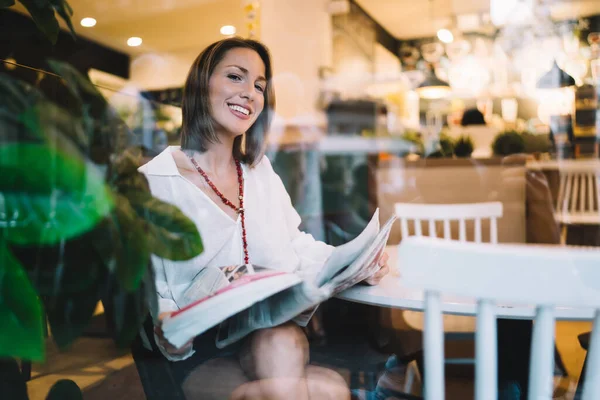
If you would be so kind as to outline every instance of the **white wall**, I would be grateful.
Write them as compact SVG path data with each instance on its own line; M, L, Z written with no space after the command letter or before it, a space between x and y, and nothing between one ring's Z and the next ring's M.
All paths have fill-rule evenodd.
M261 0L261 29L260 38L271 50L275 77L274 81L277 101L277 114L287 123L300 123L311 121L323 121L323 116L316 106L320 90L319 67L331 65L332 34L331 29L331 18L326 9L327 0Z
M185 50L173 52L153 52L140 55L132 59L130 67L130 84L144 90L152 90L178 87L182 87L184 83L191 65L202 49L203 48L194 48Z

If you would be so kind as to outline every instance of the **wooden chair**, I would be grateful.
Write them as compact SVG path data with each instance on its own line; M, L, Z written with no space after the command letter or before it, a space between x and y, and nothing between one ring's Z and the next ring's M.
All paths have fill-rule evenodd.
M562 161L559 165L559 189L556 202L555 217L556 221L561 224L561 244L566 244L568 230L568 225L574 224L589 225L600 225L600 191L598 190L600 179L600 161L594 160L592 161Z
M424 354L425 372L425 397L430 400L444 400L444 334L441 309L441 293L477 298L476 365L475 392L477 400L497 399L496 307L508 304L529 304L536 307L532 344L528 400L552 399L555 320L554 311L557 305L575 308L594 310L594 328L592 332L582 399L589 400L600 398L600 335L600 251L588 248L575 248L544 246L504 245L465 243L428 238L408 238L399 245L398 259L402 266L403 285L424 290L425 306Z
M431 204L395 203L395 213L400 221L402 240L411 236L418 236L441 237L447 240L452 240L452 225L458 223L458 241L468 241L467 230L472 224L473 236L472 240L480 244L484 239L483 225L485 221L489 221L489 234L487 239L492 243L497 243L498 239L497 219L503 216L503 206L501 202L485 202L483 203L459 204ZM472 317L446 315L443 321L446 328L446 340L466 340L474 338L475 326L475 321ZM423 312L403 311L403 319L413 328L423 331ZM410 391L415 378L419 380L416 366L412 362L407 370L405 391ZM446 364L472 364L475 360L471 358L446 358ZM438 232L438 224L442 227Z

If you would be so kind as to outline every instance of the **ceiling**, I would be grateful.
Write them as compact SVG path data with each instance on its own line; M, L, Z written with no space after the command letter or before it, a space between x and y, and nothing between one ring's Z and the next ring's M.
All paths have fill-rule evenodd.
M219 31L221 26L231 24L243 30L244 16L241 0L105 0L101 1L91 0L68 0L74 12L72 18L77 34L118 50L134 55L152 52L175 52L194 49L198 51L215 41L223 37ZM84 28L79 24L83 17L94 17L97 21L97 25L91 28ZM137 36L143 38L143 44L138 47L130 47L126 45L127 38ZM19 4L21 12L24 9Z
M360 6L384 27L391 34L398 39L408 39L434 36L438 29L450 26L458 16L475 16L484 17L490 13L490 0L355 0ZM539 2L549 4L552 17L556 19L563 19L600 14L600 1L596 0L536 0Z
M235 25L243 36L244 21L243 0L68 0L74 11L73 20L78 34L107 46L135 55L152 52L161 52L196 51L221 38L219 30L222 25ZM483 16L489 14L490 0L355 0L359 5L394 36L399 39L407 39L433 36L439 28L450 26L456 16ZM552 3L552 15L556 18L565 18L583 15L600 14L600 0L536 0L547 3ZM83 28L78 22L85 17L94 17L98 24L92 28ZM140 36L144 43L139 47L130 47L126 45L126 39L132 36ZM17 9L23 10L22 6L18 5Z

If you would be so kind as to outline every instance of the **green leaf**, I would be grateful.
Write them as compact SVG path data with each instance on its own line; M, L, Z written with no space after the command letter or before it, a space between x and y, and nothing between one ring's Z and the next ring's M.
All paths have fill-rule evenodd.
M49 145L22 143L10 143L0 146L0 170L4 173L0 174L0 224L9 227L6 238L12 243L20 245L30 245L34 244L51 245L80 235L92 229L104 217L109 214L114 204L110 193L96 167L84 160L76 149L63 146L67 153Z
M101 118L107 110L108 103L104 97L90 80L78 70L68 63L56 60L48 60L48 65L52 71L64 79L70 92L84 104L91 106L90 112L93 118Z
M0 238L0 321L2 321L2 328L0 332L0 357L12 357L40 361L44 359L45 352L43 330L41 305L37 294L33 288L24 270L10 252L4 240Z
M108 182L113 189L122 194L131 192L150 193L150 189L146 177L137 170L142 165L142 159L141 150L136 148L128 148L110 165L110 169L108 175Z
M73 38L76 39L76 33L73 26L71 18L73 14L73 10L66 0L48 0L54 7L54 8L59 15L65 22L67 25Z
M132 291L126 290L117 281L112 285L113 290L110 296L110 300L104 303L106 315L111 317L111 325L116 343L120 347L128 347L139 332L139 330L148 314L148 301L157 297L153 277L151 273L151 268L148 266L143 280L138 288Z
M40 30L50 41L52 44L56 44L59 31L59 25L55 15L55 10L51 4L47 1L31 0L19 0L21 4L25 7Z
M7 8L13 6L15 3L15 1L13 0L0 0L0 8Z
M121 247L117 254L116 271L119 282L128 292L137 289L147 269L150 259L150 250L148 238L148 234L143 223L129 203L128 199L121 195L117 195L117 200L115 211L118 229L120 235L119 240Z
M20 80L18 80L4 73L0 73L0 97L2 101L3 108L10 113L16 116L31 108L38 101L43 98L43 97L40 91L34 87Z
M101 223L96 229L69 241L63 241L59 244L54 246L21 246L11 245L10 249L12 253L25 269L36 291L42 296L57 296L63 294L71 294L85 291L94 285L95 281L103 278L105 269L110 269L110 264L115 255L117 240L106 228L105 223Z
M70 113L48 101L43 101L21 114L20 119L31 134L38 138L42 138L47 141L53 142L67 138L73 142L79 150L85 151L89 146L89 140L84 130L82 119L74 117Z
M148 235L151 251L159 257L177 261L188 260L203 252L203 244L195 223L175 206L162 201L147 194L136 192L130 192L126 194L136 211L147 223Z
M98 277L91 282L91 286L83 290L73 293L62 292L55 296L45 296L43 297L48 320L52 334L52 338L60 349L65 349L76 339L80 336L88 325L94 313L98 300L100 299L106 277L106 270L102 269L102 276ZM81 272L85 273L86 266L82 265Z

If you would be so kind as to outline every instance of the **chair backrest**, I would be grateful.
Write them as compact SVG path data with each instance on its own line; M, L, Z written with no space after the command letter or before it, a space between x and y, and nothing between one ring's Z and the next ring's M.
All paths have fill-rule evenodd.
M590 161L577 161L572 160L559 162L559 171L560 179L556 205L556 212L562 215L595 215L597 220L600 220L600 213L599 209L600 197L599 185L600 181L600 161L596 160Z
M402 281L405 286L425 290L425 321L424 336L425 374L425 394L427 399L444 400L444 339L441 309L441 293L471 297L477 299L476 360L475 392L477 400L497 399L496 305L511 304L529 304L536 307L536 312L532 344L528 400L552 399L552 389L554 362L554 310L556 305L595 310L594 325L587 362L583 400L590 400L600 398L600 334L600 250L588 248L571 248L556 246L540 246L464 243L424 237L412 237L402 241L398 251L398 263L402 265Z
M437 234L436 223L441 221L443 224L443 238L448 240L452 239L451 234L451 221L458 221L459 229L459 241L467 241L467 221L474 220L474 241L478 243L482 243L482 220L490 219L490 243L497 243L498 239L497 219L503 216L503 206L501 202L485 202L483 203L457 204L433 204L395 203L395 212L400 222L402 237L403 239L410 236L409 225L409 221L414 221L414 236L423 236L422 222L427 222L428 230L428 236L433 237L441 237Z

